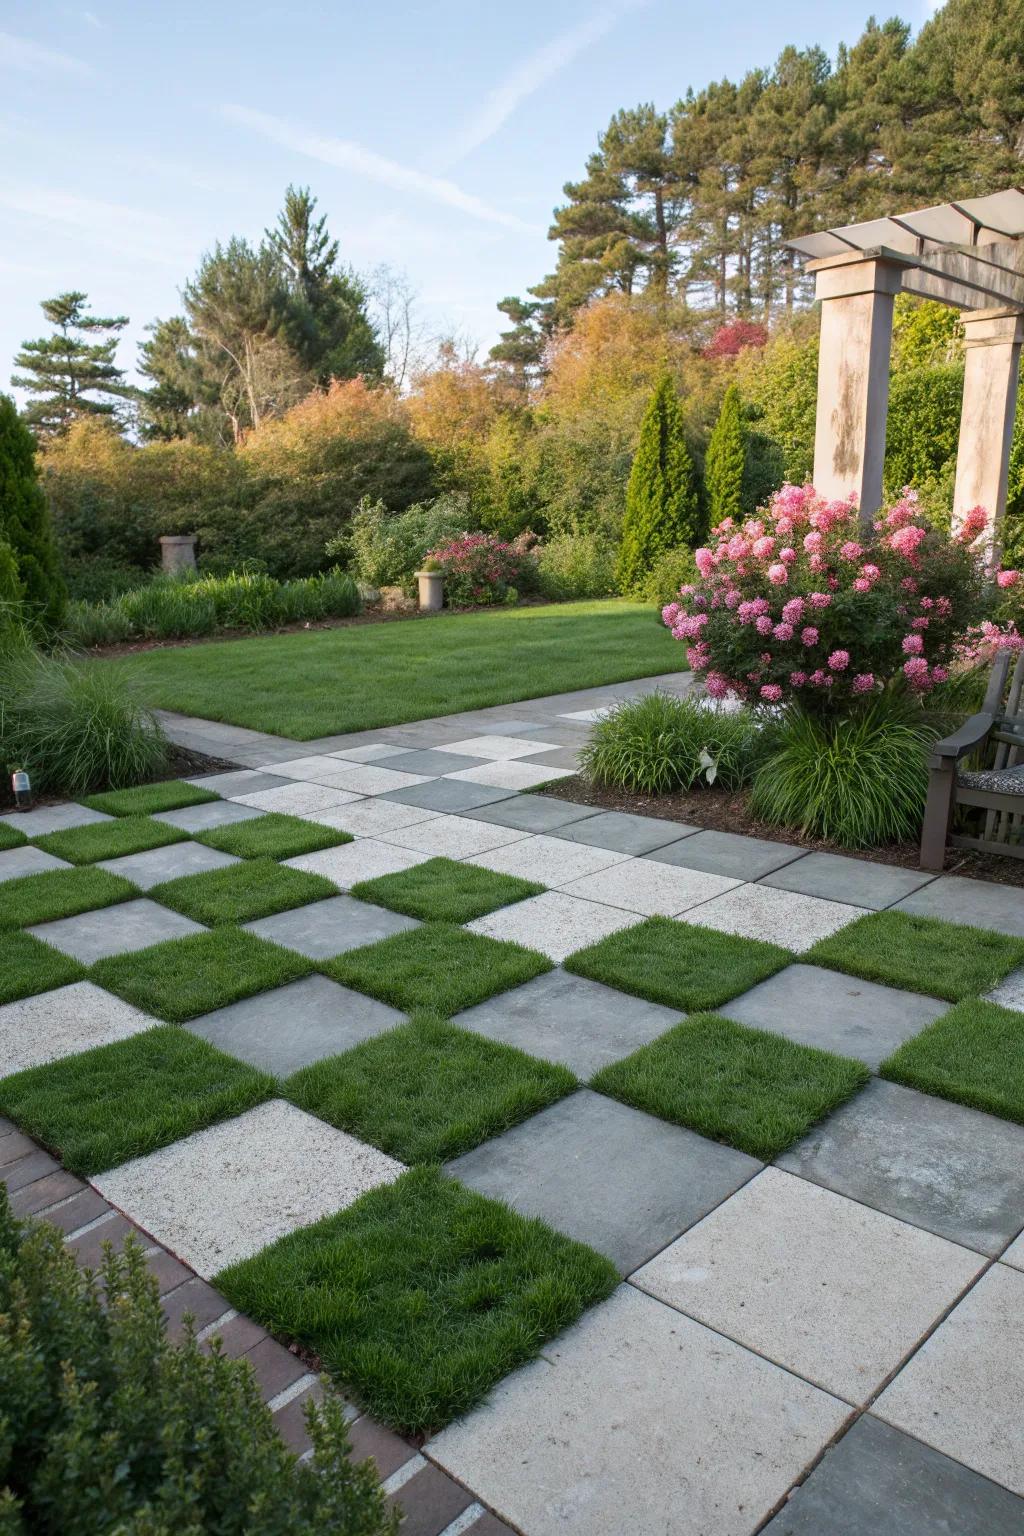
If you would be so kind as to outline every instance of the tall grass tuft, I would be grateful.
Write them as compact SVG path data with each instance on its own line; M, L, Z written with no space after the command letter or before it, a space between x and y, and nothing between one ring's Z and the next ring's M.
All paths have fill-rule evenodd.
M927 755L939 732L936 723L924 716L919 703L896 694L882 694L860 710L836 717L815 718L792 705L766 728L765 753L753 781L750 808L760 819L855 849L916 839L920 832L928 780Z
M655 692L625 703L597 722L581 757L584 773L597 784L653 795L689 790L697 783L715 784L731 790L746 784L753 770L760 735L758 720L747 711L727 713L692 700Z
M134 682L116 663L87 663L62 654L43 654L22 638L5 645L0 660L0 754L7 769L26 767L36 789L76 796L96 790L129 786L157 775L167 764L168 745L154 714L137 695Z

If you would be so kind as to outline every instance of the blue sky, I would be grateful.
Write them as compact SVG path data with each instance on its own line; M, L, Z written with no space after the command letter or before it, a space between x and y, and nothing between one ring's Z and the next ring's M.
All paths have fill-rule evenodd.
M506 293L521 293L549 269L554 253L545 233L564 181L579 175L598 134L616 108L650 100L665 108L692 86L769 63L786 43L834 48L858 35L870 10L834 0L732 0L727 8L674 0L417 0L264 3L260 0L90 0L88 7L46 0L0 0L0 389L5 388L19 341L44 332L39 300L71 287L87 290L95 312L126 312L132 320L119 359L129 367L146 322L177 310L179 288L213 240L239 234L255 240L274 218L288 182L311 185L347 260L361 270L386 262L408 274L431 332L458 332L489 346L500 326L494 302ZM915 27L925 19L927 0L912 0L898 9Z

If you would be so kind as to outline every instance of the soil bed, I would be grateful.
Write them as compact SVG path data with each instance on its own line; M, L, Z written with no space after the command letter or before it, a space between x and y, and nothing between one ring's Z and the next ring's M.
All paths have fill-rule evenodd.
M233 761L200 753L169 742L169 750L166 762L159 772L142 782L156 782L168 779L197 777L203 775L237 770L240 765ZM0 783L0 811L5 813L16 809L10 779L6 776ZM66 802L72 798L65 794L43 793L33 798L32 808ZM110 786L100 786L89 793L97 793Z

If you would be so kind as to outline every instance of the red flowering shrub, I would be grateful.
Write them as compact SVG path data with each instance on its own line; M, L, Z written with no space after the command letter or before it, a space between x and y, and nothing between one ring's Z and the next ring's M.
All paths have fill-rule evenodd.
M700 580L680 589L679 600L663 608L663 618L675 638L686 642L688 666L704 676L707 693L717 698L732 694L755 703L799 702L806 709L821 711L865 697L896 678L920 695L947 679L960 642L982 613L986 574L973 547L985 527L985 512L976 508L953 539L923 524L915 493L908 490L864 532L853 501L826 501L812 488L785 485L761 515L740 525L727 518L714 532L714 543L694 553Z
M736 356L745 348L750 347L760 348L766 346L768 339L768 331L765 326L756 322L741 319L729 323L720 327L704 349L703 356L711 359Z
M517 585L521 584L526 564L531 556L490 535L482 533L464 533L432 550L428 557L444 575L444 597L450 607L463 607L516 601L518 596Z

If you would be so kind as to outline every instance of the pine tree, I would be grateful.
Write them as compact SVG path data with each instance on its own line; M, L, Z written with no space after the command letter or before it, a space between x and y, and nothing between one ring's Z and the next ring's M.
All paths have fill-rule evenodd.
M745 435L739 391L733 383L725 392L720 412L710 437L705 463L705 484L707 508L711 525L715 526L727 517L739 518L743 515L742 492L746 452Z
M64 434L77 415L113 416L117 411L117 401L132 398L136 392L125 383L125 373L115 362L118 334L129 323L126 316L102 318L87 313L88 297L83 291L68 291L40 304L46 318L56 329L56 334L25 342L15 358L15 367L25 372L13 375L11 382L34 397L24 411L24 420L44 434ZM106 334L106 340L89 339Z
M616 574L619 589L626 594L639 591L644 577L663 553L684 545L695 545L700 535L700 509L694 465L686 444L679 400L672 378L666 373L659 381L644 416L626 493L626 507Z
M28 617L50 629L57 628L63 614L67 594L62 579L45 496L37 476L34 440L10 397L0 394L0 544L7 545L13 554L18 581L24 593L24 606Z

